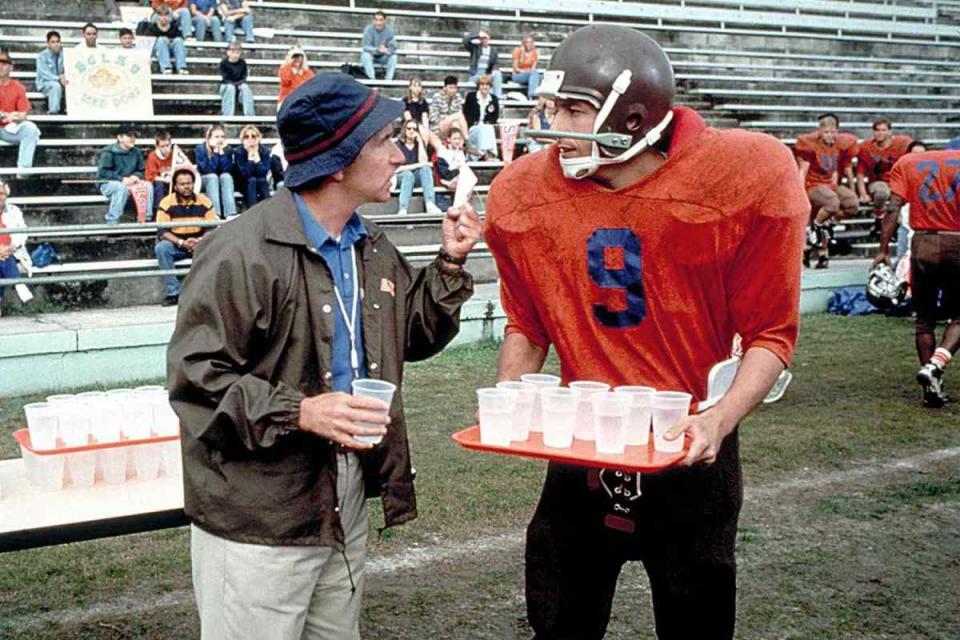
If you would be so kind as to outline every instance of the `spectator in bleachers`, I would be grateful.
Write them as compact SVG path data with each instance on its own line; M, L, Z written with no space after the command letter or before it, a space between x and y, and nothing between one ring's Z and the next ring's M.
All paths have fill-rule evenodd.
M421 137L425 138L429 137L430 130L429 105L423 94L423 90L421 80L416 75L409 80L406 96L403 98L404 108L403 118L404 122L411 120L417 124L419 128Z
M135 33L129 28L124 27L119 30L118 34L121 45L121 48L128 49L132 49L136 48Z
M189 0L189 8L192 18L192 24L197 41L204 41L208 30L211 34L213 41L218 42L223 41L223 26L217 9L218 5L217 0Z
M440 183L448 190L455 191L459 175L460 168L465 165L467 161L464 149L465 143L465 136L458 128L452 128L449 133L446 141L437 151L436 167Z
M23 248L27 238L25 234L9 233L13 229L25 227L22 211L15 205L6 201L10 193L9 185L0 178L0 278L15 278L20 276L17 254L25 251ZM0 313L2 313L2 304L4 288L0 285Z
M36 64L36 88L47 97L48 114L59 114L63 105L64 90L68 83L65 74L61 38L60 34L56 31L49 31L46 36L47 47L38 54Z
M540 72L535 69L540 55L535 46L535 39L533 33L528 33L523 37L522 44L514 49L512 56L512 81L526 86L526 94L529 99L533 99L541 81Z
M145 181L145 162L143 154L136 146L136 134L130 127L121 127L117 134L116 143L109 146L102 151L98 159L97 179L105 182L100 185L101 194L110 200L105 219L108 224L118 224L130 194L130 187ZM147 196L146 211L152 216L153 191L152 184L146 181Z
M156 37L154 52L162 74L172 74L171 59L172 52L178 74L188 74L186 59L186 50L183 35L178 23L173 21L169 7L161 5L157 10L157 21L150 26L149 34Z
M243 31L245 42L250 44L255 42L252 11L247 0L220 0L219 11L222 19L225 38L228 43L236 40L236 31L238 24Z
M8 49L0 47L0 140L19 146L17 168L28 168L32 167L36 147L41 133L36 125L28 120L28 115L32 107L27 97L25 87L17 80L12 78L13 62Z
M247 209L254 207L257 203L270 197L270 153L266 146L262 145L262 134L256 126L247 125L240 132L240 146L234 151L234 165L241 191L244 195Z
M396 143L399 148L404 155L404 165L397 168L397 179L400 189L398 215L407 215L414 188L419 184L423 191L423 197L427 213L436 214L442 213L436 204L434 189L433 171L432 164L428 161L429 156L427 146L421 138L418 124L412 120L404 120L401 130L401 134Z
M230 218L236 215L235 185L232 173L234 164L233 151L227 144L225 130L221 125L211 125L206 132L205 141L195 147L195 161L201 176L202 191L212 200L215 211L220 218Z
M554 101L548 98L542 96L537 99L537 104L533 107L528 115L528 130L550 130L554 119L556 115L556 107ZM542 149L549 144L528 137L527 142L527 149L529 153L533 153Z
M487 76L480 76L477 81L477 90L468 93L462 109L468 125L469 153L477 159L481 158L486 162L497 158L497 146L496 127L499 117L499 100L491 91L491 79Z
M879 118L872 125L873 134L871 139L864 140L860 145L857 157L857 187L861 203L865 204L872 203L874 208L875 224L873 235L879 237L886 206L891 194L889 183L889 175L895 162L906 153L913 139L908 136L892 134L892 125L889 119Z
M179 31L184 38L188 38L193 35L192 28L192 17L190 8L188 5L188 0L151 0L151 6L155 12L152 20L155 24L159 19L162 7L168 9L170 14L170 21L175 23L178 27Z
M98 28L93 23L86 23L82 29L83 43L79 46L89 49L97 48Z
M207 196L195 192L195 174L190 167L179 167L173 175L173 191L159 203L156 221L160 223L181 222L214 222L218 220L211 201ZM159 231L155 251L160 269L167 270L176 268L176 262L192 256L198 243L206 232L210 231L212 227L174 227ZM182 277L174 276L164 276L164 295L163 306L177 305L181 286Z
M451 128L455 127L465 132L468 128L467 123L462 111L464 103L463 99L458 90L458 80L456 76L451 75L444 77L442 90L438 90L431 96L429 104L429 120L431 128L434 132L438 133L441 138L446 138Z
M278 109L286 97L298 86L313 77L314 73L310 68L304 50L298 46L293 46L288 51L281 66L277 69L280 82L280 90L278 96Z
M386 24L386 16L383 11L378 10L373 15L373 22L364 28L362 41L361 64L368 79L376 79L374 64L385 67L385 80L393 80L398 60L396 38L393 27Z
M153 185L154 215L159 207L160 201L170 193L173 153L172 134L167 130L160 130L155 137L155 148L147 156L145 164L145 179Z
M493 94L499 98L502 96L502 75L499 66L498 50L490 42L490 34L486 31L481 31L474 35L467 35L463 40L464 47L470 53L469 72L469 82L476 84L481 76L486 76L492 80Z
M255 116L254 96L247 82L248 74L248 66L242 55L242 50L240 42L235 40L228 45L225 58L221 60L219 68L221 75L220 95L222 108L220 113L224 116L231 117L236 114L236 105L238 98L242 106L242 112L244 116Z
M809 264L809 258L815 252L819 253L816 269L828 269L829 262L828 253L830 234L827 224L832 220L842 219L855 214L859 206L859 198L853 190L856 182L853 174L852 161L859 151L855 136L838 132L839 118L835 114L827 113L818 117L818 130L800 136L794 146L794 151L812 208L812 219L808 235L809 248L805 253L805 265ZM841 174L846 177L848 186L840 184Z

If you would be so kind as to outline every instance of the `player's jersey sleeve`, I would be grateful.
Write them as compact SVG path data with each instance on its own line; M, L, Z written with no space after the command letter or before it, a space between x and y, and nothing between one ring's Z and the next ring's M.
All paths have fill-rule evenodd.
M502 210L498 193L508 185L502 185L496 191L492 189L488 198L484 238L495 260L500 280L501 303L507 318L505 334L521 333L531 342L546 351L550 348L550 341L535 302L536 296L529 291L508 249L509 243L495 223L499 215L507 212Z
M856 172L857 176L868 176L872 173L873 167L873 161L866 144L861 144L856 156L857 157Z
M742 337L743 351L756 346L773 352L785 365L789 365L795 348L799 326L799 307L804 230L810 206L798 175L786 156L770 158L783 167L772 173L766 192L758 196L746 235L726 274L729 306L734 328Z
M794 145L793 151L796 158L806 161L812 165L816 165L816 149L807 136L802 136L797 139Z
M912 192L910 187L910 183L906 169L906 162L902 159L895 164L890 173L889 180L889 184L892 194L899 196L905 202L910 202L912 198Z

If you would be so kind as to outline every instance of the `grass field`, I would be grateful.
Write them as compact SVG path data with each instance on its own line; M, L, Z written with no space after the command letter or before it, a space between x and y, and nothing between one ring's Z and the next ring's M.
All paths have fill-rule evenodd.
M909 319L806 317L794 368L795 380L782 402L762 408L741 426L746 496L740 531L738 637L748 639L958 639L960 632L960 402L938 411L921 409ZM475 389L493 381L496 347L480 346L450 350L427 363L410 366L405 388L421 516L414 522L373 538L362 627L366 638L506 640L529 637L523 602L522 539L524 526L536 502L544 468L543 464L458 450L448 436L472 417ZM172 530L0 555L0 638L186 638L198 635L190 581L187 531ZM622 574L608 639L654 638L648 587L642 566L630 565ZM19 425L22 405L35 397L5 401L0 412L0 458L17 456L10 432ZM370 503L372 528L379 524L378 505Z

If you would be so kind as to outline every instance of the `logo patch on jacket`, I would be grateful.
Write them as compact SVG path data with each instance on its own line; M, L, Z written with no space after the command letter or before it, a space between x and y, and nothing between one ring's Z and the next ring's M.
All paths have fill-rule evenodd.
M386 278L381 278L380 291L388 293L395 298L396 292L395 294L396 287L394 282Z

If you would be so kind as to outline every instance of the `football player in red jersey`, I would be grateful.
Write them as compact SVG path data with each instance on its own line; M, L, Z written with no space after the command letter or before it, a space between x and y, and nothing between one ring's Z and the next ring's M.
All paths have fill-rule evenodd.
M827 268L829 263L828 252L830 232L826 225L829 221L848 217L856 213L860 201L853 190L855 183L852 162L858 151L857 139L851 134L838 132L839 117L829 112L818 117L818 130L800 136L793 147L812 209L811 214L812 219L808 241L811 250L804 253L804 265L808 266L810 253L819 250L819 256L816 268L820 269ZM850 188L840 185L840 175L846 176Z
M878 223L875 237L879 236L880 223L885 213L886 204L890 197L889 178L890 171L898 159L907 153L908 148L913 141L909 136L892 134L892 125L889 119L879 118L872 125L873 134L872 138L865 140L860 144L857 156L857 187L861 204L867 204L872 202Z
M888 203L878 254L873 264L889 261L889 244L896 227L898 214L904 202L910 205L910 226L914 231L911 247L911 275L914 307L916 314L916 347L921 366L915 378L923 388L923 405L932 408L941 408L947 399L943 389L944 370L960 347L960 149L907 154L896 162L890 174L891 197ZM938 346L935 331L938 317L948 317L948 324Z
M657 474L638 474L550 463L538 508L526 532L526 606L537 640L593 640L604 636L619 572L626 561L642 560L651 582L657 633L661 639L732 639L735 620L735 538L742 493L737 424L759 404L792 355L797 335L801 253L809 205L789 149L770 136L738 130L722 131L709 128L694 110L671 106L675 87L671 65L661 47L648 36L622 26L586 26L569 35L556 50L537 94L556 100L557 114L550 131L533 133L559 143L515 161L497 176L488 198L485 237L499 269L502 302L508 318L497 378L509 381L540 370L551 345L559 356L564 381L591 380L685 391L703 401L710 366L728 357L734 334L741 334L744 353L737 379L719 404L674 426L672 436L690 439L683 465Z

